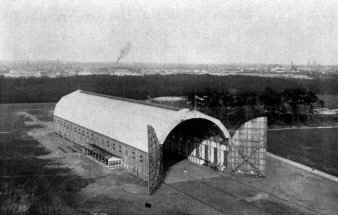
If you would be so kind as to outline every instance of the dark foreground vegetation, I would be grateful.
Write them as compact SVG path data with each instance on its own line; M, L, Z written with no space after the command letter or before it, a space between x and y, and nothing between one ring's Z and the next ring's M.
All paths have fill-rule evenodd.
M99 76L82 76L51 78L23 78L11 79L0 77L0 103L27 103L56 102L63 96L73 91L80 89L110 95L142 100L162 96L187 96L189 102L186 107L193 108L196 100L197 109L220 119L229 127L235 127L252 118L259 116L269 116L269 125L294 125L331 124L338 121L337 116L317 116L313 114L314 107L324 107L325 103L316 96L320 94L338 94L338 75L330 79L317 79L311 80L255 77L249 76L227 76L197 75L172 75L164 76L160 75L140 76L119 76L101 75ZM197 94L199 99L194 99Z
M81 214L77 212L82 206L77 194L80 190L88 185L90 181L73 174L70 170L50 159L40 159L36 156L43 156L48 154L49 152L39 144L39 142L27 135L27 131L35 127L25 125L24 121L26 121L25 117L16 115L16 112L22 110L22 108L34 110L46 119L51 120L49 113L43 110L38 110L37 108L47 108L51 105L43 106L39 105L29 106L7 105L8 106L0 105L0 112L0 194L0 214L71 214ZM56 168L46 168L50 165Z

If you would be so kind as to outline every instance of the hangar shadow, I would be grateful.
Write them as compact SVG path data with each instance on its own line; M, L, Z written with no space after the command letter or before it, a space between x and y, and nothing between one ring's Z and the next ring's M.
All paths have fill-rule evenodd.
M193 151L199 147L202 143L204 141L212 138L218 142L222 142L223 135L221 130L213 122L203 119L191 119L183 122L176 126L169 134L162 146L162 171L163 169L162 176L164 180L169 174L173 166L186 159L191 155ZM200 155L196 155L201 159L203 157ZM205 164L208 164L209 162L205 160Z

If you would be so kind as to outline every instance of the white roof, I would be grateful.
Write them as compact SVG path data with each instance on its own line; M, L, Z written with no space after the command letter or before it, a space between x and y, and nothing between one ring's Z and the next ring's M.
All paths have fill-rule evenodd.
M147 104L143 102L139 101L113 97L78 90L63 97L56 105L54 115L68 121L72 122L81 126L119 141L146 152L148 152L148 135L147 126L150 125L154 128L161 145L169 133L174 127L184 120L192 118L205 118L210 120L219 126L227 138L229 138L229 134L222 124L218 120L196 111L191 111L188 109L182 109L166 108L155 105Z
M187 99L180 97L174 97L166 96L164 97L157 97L152 99L152 100L159 101L183 101Z
M111 157L108 159L108 163L110 161L121 161L121 159L116 157Z

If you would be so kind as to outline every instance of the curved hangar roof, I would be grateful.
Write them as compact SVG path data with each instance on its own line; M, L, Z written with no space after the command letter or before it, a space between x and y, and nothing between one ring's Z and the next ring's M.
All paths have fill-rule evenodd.
M191 111L188 109L178 109L149 104L141 101L103 95L79 90L78 90L63 97L56 105L54 115L63 119L74 123L86 128L139 149L148 153L148 139L147 126L150 125L154 128L160 143L162 145L167 136L175 126L186 120L196 118L202 118L211 121L221 129L225 137L229 138L230 136L227 130L220 121L216 119L197 111Z

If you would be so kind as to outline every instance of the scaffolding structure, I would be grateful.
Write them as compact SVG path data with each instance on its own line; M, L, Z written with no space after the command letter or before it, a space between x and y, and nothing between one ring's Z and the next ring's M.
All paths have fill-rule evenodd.
M230 139L228 160L229 166L233 173L251 175L265 177L266 165L266 157L267 135L267 117L261 117L249 121L242 125L236 132L234 136Z

